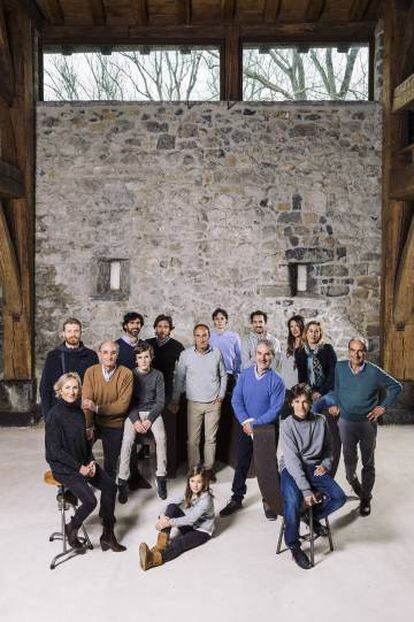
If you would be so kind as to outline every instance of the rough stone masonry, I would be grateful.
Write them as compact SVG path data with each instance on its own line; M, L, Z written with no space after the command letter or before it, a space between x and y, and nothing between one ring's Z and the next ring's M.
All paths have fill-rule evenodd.
M85 343L95 346L104 336L119 336L122 313L132 309L144 312L147 324L144 335L151 335L153 318L162 311L173 314L177 338L189 344L194 321L209 320L212 310L219 305L228 309L232 326L242 334L248 330L248 314L257 307L269 312L269 329L285 342L287 317L297 312L323 321L327 337L342 355L349 337L358 332L368 336L373 360L378 355L380 284L380 189L381 109L376 103L281 103L231 104L223 103L169 103L39 104L37 109L36 322L37 369L41 369L46 351L57 343L57 330L62 319L71 314L83 320ZM306 292L294 295L298 264L306 265ZM119 289L110 289L111 259L120 263Z

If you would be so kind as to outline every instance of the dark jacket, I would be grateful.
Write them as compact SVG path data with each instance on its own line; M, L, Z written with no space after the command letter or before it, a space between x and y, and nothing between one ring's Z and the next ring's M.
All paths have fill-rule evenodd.
M64 343L48 353L42 374L39 388L40 392L42 414L45 420L51 408L57 403L54 393L53 386L62 374L70 372L78 372L82 382L86 369L99 362L96 352L84 346L81 341L79 348L73 349L67 348Z
M58 399L56 405L49 411L45 428L45 437L46 459L50 466L53 473L57 475L62 474L73 474L79 472L80 466L88 464L93 458L90 445L86 438L85 416L78 403L70 404L62 399Z
M119 352L117 362L118 365L122 365L126 367L132 371L136 366L135 348L139 345L148 343L144 340L139 339L137 343L133 346L126 342L123 338L118 338L115 343L117 343L119 347Z
M312 386L312 389L324 395L328 392L334 389L335 379L335 367L337 359L334 349L330 344L325 343L321 346L316 355L316 357L321 364L325 379L321 386ZM295 350L295 359L298 371L298 383L309 383L308 368L308 359L306 351L303 347Z
M172 396L173 388L173 382L175 366L184 347L180 342L172 338L171 338L163 345L159 345L156 338L151 338L147 340L154 350L154 359L152 362L152 367L162 372L164 378L166 403L167 405Z

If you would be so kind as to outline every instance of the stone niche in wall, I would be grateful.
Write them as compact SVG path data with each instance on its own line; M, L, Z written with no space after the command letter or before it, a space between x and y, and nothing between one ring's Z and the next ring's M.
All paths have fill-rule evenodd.
M379 331L381 114L378 104L365 102L300 104L288 103L195 103L39 104L37 112L37 204L36 223L37 367L42 365L46 351L55 344L60 320L70 314L83 320L85 342L95 346L105 335L119 336L122 314L132 308L141 311L146 319L143 336L152 335L152 321L159 312L173 313L176 337L188 345L194 321L210 321L212 309L220 305L228 309L232 326L243 335L248 331L248 314L257 307L269 312L269 330L285 341L287 318L300 311L308 319L317 317L324 323L326 335L342 356L348 339L357 332L368 336L372 358L377 356ZM292 272L302 280L306 277L306 289L301 292L292 290Z

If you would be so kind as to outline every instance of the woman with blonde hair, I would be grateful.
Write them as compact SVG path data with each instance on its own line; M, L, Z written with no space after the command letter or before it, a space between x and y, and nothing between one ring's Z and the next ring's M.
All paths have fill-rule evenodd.
M295 351L295 358L298 370L298 382L308 384L312 390L312 397L313 401L312 412L319 412L324 408L331 406L335 402L330 397L334 389L335 369L337 359L333 346L323 341L323 333L321 325L319 321L313 320L306 324L304 334L304 343L303 347Z
M90 485L101 490L100 511L104 527L100 542L102 550L125 551L125 547L117 542L113 531L114 523L114 510L116 494L116 484L100 467L95 461L86 434L85 416L80 407L81 381L78 373L70 372L61 376L54 385L57 403L49 412L45 430L46 459L50 466L54 477L79 499L80 504L71 520L65 527L66 535L69 545L81 553L87 552L77 537L78 530L87 517L92 513L98 503Z

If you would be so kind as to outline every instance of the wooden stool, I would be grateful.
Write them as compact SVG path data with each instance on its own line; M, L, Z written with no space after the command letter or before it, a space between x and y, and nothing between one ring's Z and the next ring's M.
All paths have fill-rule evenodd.
M56 498L58 502L58 508L61 515L61 527L60 531L54 532L49 536L49 541L62 540L62 552L54 557L50 565L50 569L54 569L58 565L77 555L80 551L68 547L65 530L66 520L66 512L67 510L76 508L77 501L74 495L68 495L68 490L55 478L50 470L44 473L43 479L45 484L56 486L59 490ZM89 549L94 549L86 530L82 523L81 528L83 536L78 539Z
M319 537L314 531L313 507L311 506L305 509L301 514L301 516L307 515L308 521L308 530L304 535L299 535L299 540L310 542L310 557L311 565L314 566L314 543ZM276 553L279 554L289 549L287 548L282 549L282 541L285 530L285 521L283 517L278 539ZM328 532L329 551L333 551L334 547L328 517L323 519Z

